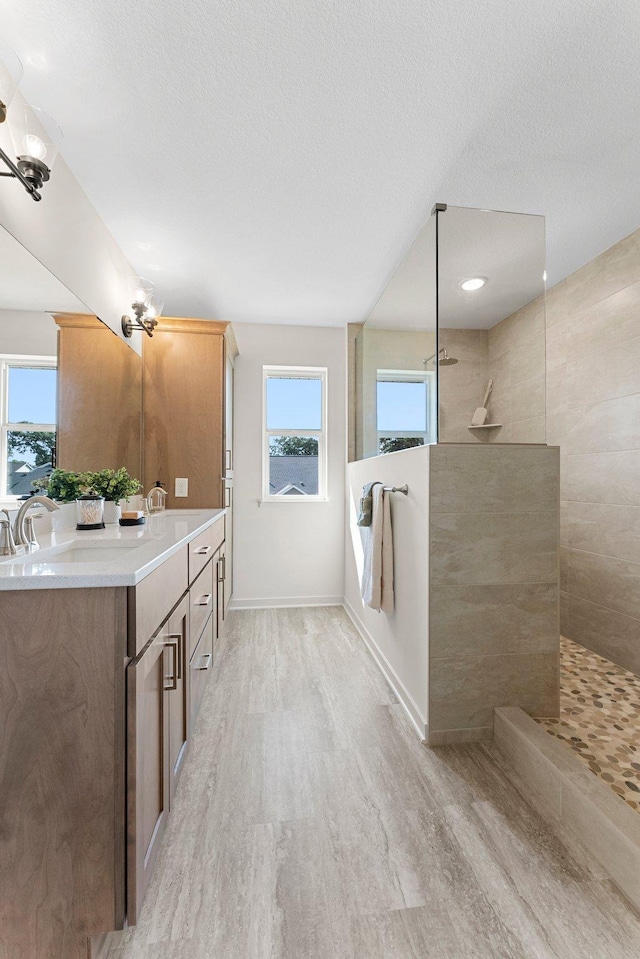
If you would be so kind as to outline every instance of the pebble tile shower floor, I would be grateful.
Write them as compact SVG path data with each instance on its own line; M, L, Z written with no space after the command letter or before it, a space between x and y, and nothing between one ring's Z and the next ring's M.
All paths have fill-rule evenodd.
M537 719L551 735L567 743L591 771L609 785L611 789L633 809L640 812L640 678L562 636L561 641L560 718Z

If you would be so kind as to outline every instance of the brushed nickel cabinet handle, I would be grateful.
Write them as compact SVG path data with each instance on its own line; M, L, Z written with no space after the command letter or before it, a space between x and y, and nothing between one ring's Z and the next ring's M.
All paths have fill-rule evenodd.
M232 470L232 452L230 449L226 449L225 468L227 470Z
M226 486L228 487L225 487L225 508L230 508L231 506L231 487Z
M198 555L205 555L212 549L211 545L207 545L199 548L194 552Z
M176 645L176 656L177 668L176 672L178 681L182 678L181 661L181 648L183 640L183 635L180 631L179 633L169 634L169 640Z
M195 668L200 671L208 670L210 666L212 657L211 653L207 653L202 656L201 661L202 662L206 661L206 665L201 665Z
M179 677L178 672L179 657L178 650L178 642L168 640L170 641L164 641L163 646L170 647L173 651L173 669L170 675L164 677L165 683L163 688L167 691L176 690ZM169 680L170 685L165 684Z
M223 555L217 562L217 582L220 583L224 582L225 574L224 576L225 564L225 558Z
M194 605L201 606L208 606L212 599L212 594L203 594L200 598Z

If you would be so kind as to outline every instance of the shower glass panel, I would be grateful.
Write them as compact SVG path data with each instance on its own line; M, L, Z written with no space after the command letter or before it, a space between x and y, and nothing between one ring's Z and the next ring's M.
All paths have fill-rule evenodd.
M438 330L440 355L439 386L439 442L469 443L545 443L545 217L448 206L437 212L438 266Z
M350 459L359 459L437 442L438 372L435 361L437 351L436 218L433 214L413 243L393 275L366 321L360 328L350 327L350 427L354 435L350 440Z
M438 204L391 278L364 325L350 325L350 426L349 459L359 459L432 443L546 443L545 412L545 222L542 216L455 207Z

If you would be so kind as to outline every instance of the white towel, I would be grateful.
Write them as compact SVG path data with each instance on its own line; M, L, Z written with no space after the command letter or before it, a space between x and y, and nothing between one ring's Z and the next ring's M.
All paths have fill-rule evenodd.
M393 568L393 544L389 495L384 493L382 484L376 484L373 488L373 505L371 526L364 529L364 561L361 585L361 594L365 603L374 609L388 613L392 612L394 607Z

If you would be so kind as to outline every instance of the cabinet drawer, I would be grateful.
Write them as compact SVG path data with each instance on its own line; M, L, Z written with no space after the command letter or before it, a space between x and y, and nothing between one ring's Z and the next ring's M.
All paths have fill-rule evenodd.
M192 583L213 555L224 540L225 530L223 515L214 524L205 530L188 545L189 555L189 582Z
M172 556L140 582L137 586L128 588L128 655L133 658L138 655L185 593L188 586L188 551L186 545L181 550Z
M212 614L208 620L199 642L191 660L189 667L190 699L190 731L188 735L192 735L195 722L212 668L214 651L213 645L214 618Z
M187 662L189 662L199 640L204 626L215 607L215 599L216 585L214 579L214 574L217 564L211 560L190 587L189 601L190 617L190 635Z

